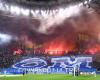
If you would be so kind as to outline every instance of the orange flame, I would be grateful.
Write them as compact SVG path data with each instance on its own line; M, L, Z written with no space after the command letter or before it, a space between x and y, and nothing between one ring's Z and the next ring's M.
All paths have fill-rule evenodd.
M55 55L62 55L65 50L66 54L67 52L73 49L73 45L71 44L69 43L71 42L67 43L69 41L64 40L64 38L60 38L62 37L58 38L57 38L52 41L48 42L44 44L45 52L49 52L49 54L53 55L57 54Z

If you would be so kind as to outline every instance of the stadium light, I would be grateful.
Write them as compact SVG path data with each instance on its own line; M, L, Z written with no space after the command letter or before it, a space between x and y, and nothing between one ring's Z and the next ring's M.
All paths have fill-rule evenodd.
M5 34L0 33L0 44L7 43L9 43L11 41L12 37L11 35Z
M61 17L61 13L63 15L64 14L65 16L65 13L67 17L72 16L70 15L75 14L75 11L76 13L78 9L85 4L86 5L87 3L87 5L93 0L84 0L83 4L82 6L82 2L80 3L74 4L76 5L64 6L66 7L59 6L53 9L47 9L35 8L33 9L25 8L21 6L16 5L7 3L1 0L0 1L0 10L5 12L9 12L14 15L20 15L21 14L25 16L30 16L31 13L32 15L32 17L41 18L39 17L44 18L48 18L46 17L53 15L51 16L56 15L60 15Z
M13 15L20 15L21 14L25 16L30 16L28 15L32 14L32 17L41 18L39 17L43 18L47 18L48 16L52 16L58 14L59 15L63 13L64 15L64 13L67 14L64 12L68 12L67 13L68 18L73 12L77 12L72 10L75 9L77 10L79 6L78 4L76 5L72 5L68 7L66 6L65 8L57 6L59 7L55 9L45 9L47 10L41 9L39 9L35 8L37 9L32 9L24 8L20 6L6 3L2 1L0 1L0 10L6 12L6 13L9 12Z

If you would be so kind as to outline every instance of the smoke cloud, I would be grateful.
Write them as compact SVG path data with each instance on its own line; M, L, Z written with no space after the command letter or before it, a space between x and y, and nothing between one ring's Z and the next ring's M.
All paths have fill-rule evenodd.
M19 42L23 43L26 47L27 45L32 48L33 48L37 46L38 45L42 45L38 48L44 49L48 51L57 51L55 50L67 51L79 49L89 51L91 51L92 48L93 52L95 48L99 50L96 51L100 50L99 46L100 44L100 15L94 10L96 9L91 8L81 7L78 5L72 5L74 6L69 6L69 7L64 9L60 8L59 9L58 13L57 13L53 16L54 15L50 15L48 16L44 14L45 16L45 18L39 18L41 19L36 18L34 19L25 17L21 18L17 16L15 17L11 17L3 15L0 15L1 19L0 20L0 32L7 32L11 34L15 37L17 37L16 41Z

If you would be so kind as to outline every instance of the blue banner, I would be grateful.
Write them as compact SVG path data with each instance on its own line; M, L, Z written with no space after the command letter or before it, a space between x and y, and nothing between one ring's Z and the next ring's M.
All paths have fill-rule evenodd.
M3 70L3 72L4 74L6 70L6 73L20 74L24 72L22 71L26 71L30 73L37 74L41 74L56 73L61 73L66 74L66 73L68 74L73 73L73 69L76 68L74 67L78 65L80 67L80 71L89 71L87 72L91 71L90 72L95 70L96 69L92 68L91 64L92 60L92 57L85 57L75 56L71 57L50 57L49 59L50 63L48 63L48 60L42 57L29 58L25 59L22 60L18 62L11 66L13 67L5 70Z

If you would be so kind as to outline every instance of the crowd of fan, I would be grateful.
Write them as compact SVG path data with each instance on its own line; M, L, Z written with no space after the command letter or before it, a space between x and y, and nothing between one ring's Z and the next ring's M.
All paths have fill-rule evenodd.
M0 53L0 68L7 68L11 66L14 62L14 56L10 54L6 54Z
M37 55L31 55L33 54L29 55L13 55L12 53L8 52L0 52L0 68L7 68L11 67L14 63L17 63L15 62L19 60L23 58L21 57L28 56L26 57L32 56L30 57L35 57ZM100 72L100 64L99 66L100 62L100 54L96 54L98 55L94 55L93 58L93 62L92 66L93 66L99 70ZM50 60L48 56L46 55L42 57L46 57L45 58L50 65ZM70 55L69 54L69 56L70 56Z

